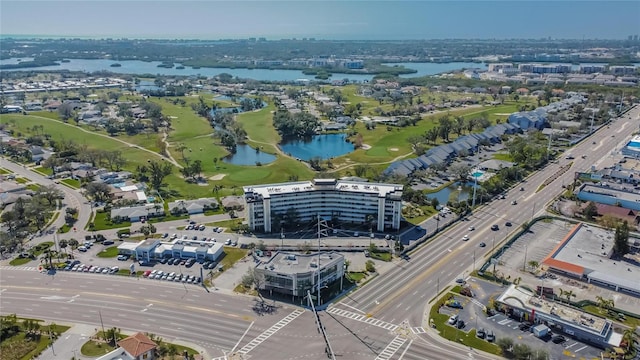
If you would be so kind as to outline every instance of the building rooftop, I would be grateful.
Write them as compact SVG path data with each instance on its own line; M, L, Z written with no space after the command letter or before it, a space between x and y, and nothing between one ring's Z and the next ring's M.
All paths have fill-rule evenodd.
M640 267L634 262L610 259L610 255L614 242L614 232L584 224L579 224L569 234L565 241L561 242L544 262L547 265L609 283L621 285L627 288L640 290L640 283L638 283L638 277L640 273Z
M285 183L248 186L244 187L244 193L260 194L263 198L268 198L276 194L284 194L300 192L304 192L322 190L332 190L348 192L354 192L376 194L381 197L389 195L397 191L402 191L403 186L395 184L375 183L361 182L330 179L316 179L312 181L305 181Z
M312 254L301 254L286 252L277 252L267 261L258 265L275 272L290 274L294 274L312 271L315 271L318 267L318 253ZM320 252L320 267L326 266L326 265L344 257L344 256L336 252Z
M609 329L610 323L606 319L595 316L557 302L547 300L537 296L525 288L512 285L496 300L509 305L527 310L534 310L537 312L554 316L561 322L572 323L579 326L588 331L604 336Z

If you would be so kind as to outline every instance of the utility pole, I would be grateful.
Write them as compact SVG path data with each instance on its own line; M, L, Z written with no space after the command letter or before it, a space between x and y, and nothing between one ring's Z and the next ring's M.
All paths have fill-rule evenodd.
M104 327L103 321L102 319L101 312L99 309L98 314L99 312L99 317L103 333L103 337L106 341L106 333Z
M593 128L595 112L595 109L592 109L592 114L590 128L590 133L593 133Z

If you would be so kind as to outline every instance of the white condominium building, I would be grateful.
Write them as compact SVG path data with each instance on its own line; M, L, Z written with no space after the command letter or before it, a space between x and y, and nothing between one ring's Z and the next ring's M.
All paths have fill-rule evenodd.
M244 187L245 208L247 221L250 228L257 231L272 232L272 227L276 221L282 221L288 214L294 212L299 223L312 221L319 216L326 219L334 219L342 223L363 224L375 223L375 229L380 232L386 229L399 229L402 211L402 185L394 184L374 183L328 179L317 179L308 181L250 186Z

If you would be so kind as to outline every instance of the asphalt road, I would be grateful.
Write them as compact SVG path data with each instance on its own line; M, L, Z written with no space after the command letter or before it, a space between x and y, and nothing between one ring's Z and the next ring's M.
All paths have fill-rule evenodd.
M474 265L478 266L487 254L521 224L543 211L545 206L572 180L575 171L583 171L610 159L611 151L620 146L624 138L637 129L639 109L635 108L631 120L626 116L603 128L569 152L577 158L571 161L563 159L530 176L522 185L525 191L519 191L519 186L508 193L506 199L495 201L477 210L466 220L451 227L411 254L411 260L394 262L397 266L320 314L335 354L350 359L494 359L494 357L445 340L427 329L425 313L428 309L428 301L457 278L465 277ZM62 273L52 276L17 269L11 270L4 268L0 274L0 312L64 322L92 324L98 328L101 315L105 326L154 332L167 340L180 339L192 342L206 349L209 356L223 356L231 351L251 357L269 359L325 359L324 342L318 333L312 313L281 304L271 313L259 313L255 311L256 298L213 291L209 294L201 287L90 274ZM559 176L541 191L537 191L542 183L556 174L561 166L571 162L572 166L569 171ZM499 224L500 230L495 232L490 230L492 224ZM15 171L11 164L3 161L2 166ZM506 221L514 223L512 228L503 226ZM480 242L486 242L487 248L477 247ZM469 234L470 239L462 242L462 236ZM468 231L470 224L476 227L475 231ZM510 205L515 198L517 205Z
M77 225L79 226L83 226L88 223L91 215L91 206L83 196L79 192L64 185L55 183L54 181L31 170L18 164L12 162L0 156L0 166L9 170L20 176L42 185L48 186L53 185L64 193L63 207L61 210L61 214L52 225L59 229L65 223L64 218L65 207L73 208L79 209Z
M334 305L337 308L365 313L375 318L393 323L408 322L410 327L427 327L428 301L458 278L465 278L470 271L481 264L492 249L504 240L521 225L544 211L545 207L563 190L562 186L572 183L575 171L588 171L592 165L603 165L602 162L611 162L612 150L619 149L631 133L637 129L640 112L640 107L636 107L630 113L615 121L608 127L604 127L569 151L576 159L568 160L563 156L557 165L553 163L532 175L508 192L506 199L493 201L477 210L465 221L461 221L433 239L425 246L412 253L409 261L397 263L397 267L372 281L365 287ZM418 357L426 356L444 345L440 344L423 351L411 348L408 353L418 352ZM571 163L571 168L567 172L559 174L560 167ZM556 179L538 191L543 183L557 174ZM499 225L500 231L493 231L489 228L494 224ZM478 247L480 242L485 242L487 246L483 248ZM506 221L511 221L512 227L505 227ZM467 234L470 238L467 242L461 239ZM475 231L468 231L471 224L475 227ZM516 206L510 203L516 199Z

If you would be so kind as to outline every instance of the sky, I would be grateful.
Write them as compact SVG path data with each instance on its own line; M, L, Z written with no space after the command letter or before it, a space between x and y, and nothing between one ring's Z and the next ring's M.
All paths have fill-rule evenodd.
M362 40L445 39L495 39L532 38L584 39L626 39L628 35L640 34L640 0L607 1L589 0L566 0L544 1L533 0L465 1L398 0L376 1L355 0L315 1L311 0L279 1L225 1L205 0L193 1L141 0L82 0L68 1L46 0L0 0L0 35L28 35L61 37L201 39L223 39L257 37L272 39L312 37L319 39Z

